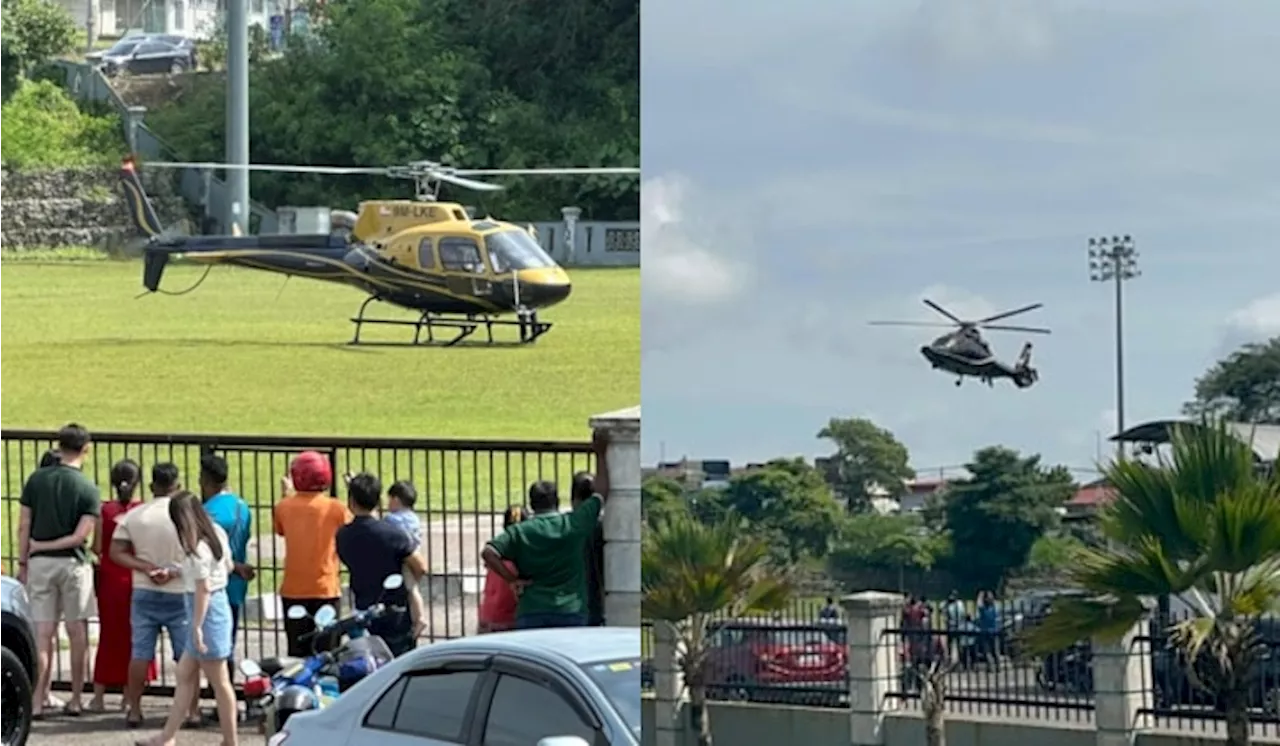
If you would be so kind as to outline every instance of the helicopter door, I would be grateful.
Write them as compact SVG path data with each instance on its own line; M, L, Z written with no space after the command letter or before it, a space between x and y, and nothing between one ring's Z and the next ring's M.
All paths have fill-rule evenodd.
M492 294L492 285L478 243L471 238L455 237L439 238L438 245L440 265L446 274L448 287L452 292L469 295L486 296Z

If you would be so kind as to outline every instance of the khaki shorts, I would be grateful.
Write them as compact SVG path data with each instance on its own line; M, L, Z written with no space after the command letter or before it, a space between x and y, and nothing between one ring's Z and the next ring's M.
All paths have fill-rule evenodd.
M37 622L80 621L92 618L94 611L93 574L92 565L72 557L33 556L29 558L28 565L27 589L33 620Z

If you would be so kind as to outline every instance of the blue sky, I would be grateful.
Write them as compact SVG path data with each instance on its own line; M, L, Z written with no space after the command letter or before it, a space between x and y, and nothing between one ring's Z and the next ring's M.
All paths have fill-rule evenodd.
M1212 3L1175 0L807 0L790 4L752 0L645 0L643 15L643 446L645 463L684 456L742 461L827 452L814 435L830 416L870 417L906 443L918 470L962 463L978 448L998 442L1073 466L1093 466L1099 436L1114 433L1115 407L1111 287L1088 282L1087 240L1091 236L1131 233L1137 240L1142 276L1127 286L1127 422L1177 414L1202 370L1239 343L1280 333L1280 58L1280 3L1261 0ZM967 317L1042 301L1046 306L1018 321L1053 328L1053 335L1034 339L1041 382L1029 390L954 381L929 369L917 351L934 330L868 327L869 319L935 320L919 300L925 295ZM991 332L988 340L1006 358L1016 357L1023 335Z

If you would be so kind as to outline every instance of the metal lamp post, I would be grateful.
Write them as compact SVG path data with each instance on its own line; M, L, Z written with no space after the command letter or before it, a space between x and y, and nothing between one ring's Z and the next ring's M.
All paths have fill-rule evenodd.
M1125 281L1136 278L1141 274L1137 267L1138 254L1134 239L1129 235L1089 239L1090 280L1097 282L1112 282L1114 286L1114 304L1117 426L1119 434L1125 431L1125 405L1123 319L1123 289ZM1123 457L1125 452L1123 442L1117 441L1117 457Z

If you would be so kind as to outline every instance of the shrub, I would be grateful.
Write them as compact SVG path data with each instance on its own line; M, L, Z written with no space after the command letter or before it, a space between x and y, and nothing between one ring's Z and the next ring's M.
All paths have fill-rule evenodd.
M0 110L4 136L0 143L0 159L7 168L44 168L109 164L119 159L125 151L120 120L115 116L96 116L82 112L65 91L50 81L25 81Z

